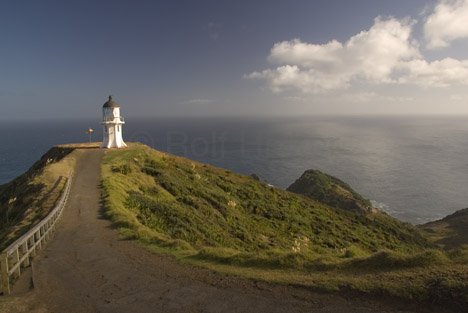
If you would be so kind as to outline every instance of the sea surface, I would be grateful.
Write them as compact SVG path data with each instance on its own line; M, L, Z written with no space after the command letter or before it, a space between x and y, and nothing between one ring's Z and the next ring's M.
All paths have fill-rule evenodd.
M275 186L286 188L307 169L318 169L338 177L348 183L361 194L374 201L375 205L400 219L413 223L421 223L440 218L468 206L468 117L314 117L292 118L127 118L123 137L127 141L139 141L161 150L246 174L254 173ZM0 125L0 184L6 183L25 171L54 144L89 141L85 131L89 126L96 130L92 140L101 140L102 133L97 119L93 120L39 121L3 121Z

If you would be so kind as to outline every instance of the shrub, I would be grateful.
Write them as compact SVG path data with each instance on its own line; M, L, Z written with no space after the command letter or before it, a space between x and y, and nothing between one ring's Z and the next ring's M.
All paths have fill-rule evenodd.
M411 255L403 254L397 252L384 250L377 252L366 258L356 259L350 262L351 267L357 267L371 269L385 269L390 270L395 269L419 267L424 267L445 264L450 262L449 258L440 250L429 250L419 253Z
M123 165L116 166L112 166L112 172L116 173L120 173L124 175L127 175L131 173L132 171L132 169L130 165L128 164L121 164Z
M149 166L143 166L141 169L141 171L151 176L156 177L162 174L162 171L159 170Z
M363 257L368 256L368 253L359 247L355 245L351 245L345 249L343 257L348 258Z
M468 264L468 246L466 245L465 245L461 247L462 248L452 250L448 252L448 254L451 260L457 263L462 264Z

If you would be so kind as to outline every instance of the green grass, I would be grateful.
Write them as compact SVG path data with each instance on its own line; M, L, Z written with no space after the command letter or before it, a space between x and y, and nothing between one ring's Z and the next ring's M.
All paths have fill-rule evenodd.
M439 246L446 249L455 249L463 247L464 245L468 245L468 209L462 209L442 219L421 225L418 226L430 240Z
M372 207L371 202L360 195L352 189L349 185L337 178L317 170L306 170L301 176L301 177L288 187L287 190L300 194L329 205L335 208L352 211L356 213L366 213L370 211Z
M413 226L399 221L383 213L375 212L357 214L330 206L312 199L273 187L247 176L153 150L141 144L131 144L128 149L107 151L103 161L102 172L103 196L107 214L125 238L138 240L150 249L175 255L182 261L242 276L276 282L298 284L323 290L352 290L368 293L393 295L426 301L432 295L440 302L449 301L453 304L467 303L468 269L464 252L460 250L448 253L436 248Z

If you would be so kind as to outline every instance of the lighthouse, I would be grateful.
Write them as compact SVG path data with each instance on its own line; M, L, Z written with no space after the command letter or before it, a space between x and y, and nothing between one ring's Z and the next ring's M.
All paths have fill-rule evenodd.
M122 127L124 123L124 118L120 114L120 105L113 101L112 96L109 96L108 101L104 103L103 108L103 119L101 124L103 125L103 141L101 147L106 148L121 148L127 146L123 140L122 135Z

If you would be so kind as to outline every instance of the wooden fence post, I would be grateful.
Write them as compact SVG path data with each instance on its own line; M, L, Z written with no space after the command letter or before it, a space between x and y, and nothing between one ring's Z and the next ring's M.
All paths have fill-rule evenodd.
M34 257L36 255L35 234L34 234L30 237L29 241L29 245L31 248L31 254L30 252L31 257Z
M1 257L1 275L3 294L5 295L9 295L10 293L9 274L8 262L8 258L6 254L4 253L5 254L1 254L0 259Z
M40 229L38 229L35 234L35 240L37 244L38 250L41 250L42 248L42 240L40 239L41 235L40 233Z
M24 260L24 264L23 262L24 267L28 267L30 265L29 254L28 244L28 240L27 240L22 244L21 248L22 256L26 255L26 258Z
M19 277L21 274L21 268L20 259L19 248L18 246L15 250L14 255L15 253L15 265L17 265L16 272L17 277Z

